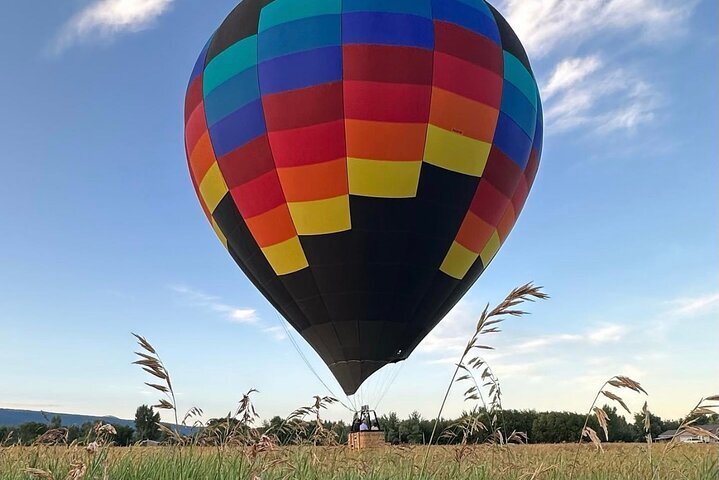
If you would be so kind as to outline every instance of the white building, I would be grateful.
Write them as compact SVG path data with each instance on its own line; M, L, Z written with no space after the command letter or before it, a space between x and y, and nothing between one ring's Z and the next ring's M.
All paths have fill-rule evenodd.
M656 441L670 441L676 437L676 441L683 443L719 443L716 438L706 435L700 435L683 431L678 436L676 430L669 430L664 432L656 438ZM719 424L711 424L709 425L695 425L694 427L707 431L715 436L719 436Z

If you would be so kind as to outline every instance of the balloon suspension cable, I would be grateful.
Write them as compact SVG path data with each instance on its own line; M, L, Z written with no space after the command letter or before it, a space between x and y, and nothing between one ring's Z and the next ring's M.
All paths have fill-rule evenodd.
M401 362L399 367L395 368L390 377L388 383L380 390L381 394L375 405L375 409L378 410L380 405L389 391L396 381L400 374L405 364L404 362Z
M356 393L347 397L349 401L355 408L356 412L360 410L362 406L367 405L373 409L378 410L380 405L398 378L404 366L404 361L399 364L388 365L374 375L367 384L363 383L358 389Z
M301 350L299 345L292 335L290 330L287 325L287 323L276 311L275 313L287 336L289 338L295 349L302 359L305 364L332 397L338 400L341 405L352 413L357 413L357 408L347 396L346 399L352 404L352 408L346 404L338 397L321 377L311 364L309 360Z

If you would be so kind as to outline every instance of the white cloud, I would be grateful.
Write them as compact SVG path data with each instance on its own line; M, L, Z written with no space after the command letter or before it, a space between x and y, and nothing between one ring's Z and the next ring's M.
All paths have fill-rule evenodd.
M52 409L62 407L62 404L38 403L21 403L5 402L0 404L0 408L14 409L31 410L41 410Z
M699 321L706 317L719 315L719 291L691 297L680 297L663 302L663 310L657 314L647 322L647 331L655 343L665 342L671 335L674 328L685 328L686 322Z
M209 295L182 285L174 285L169 288L177 293L181 294L185 296L192 301L197 302L201 305L206 303L211 304L218 301L220 297Z
M621 325L611 324L589 332L587 339L594 343L613 343L622 340L627 332L627 328Z
M600 364L593 364L590 373L566 380L565 383L574 384L578 384L591 391L596 391L605 382L611 378L618 375L625 376L642 383L642 379L646 377L647 371L632 364L623 364L610 360Z
M287 339L285 327L277 325L268 325L267 322L263 321L256 309L232 306L224 303L220 297L213 295L182 285L174 285L169 288L182 296L189 305L198 308L202 308L212 313L219 314L221 318L232 323L247 326L252 326L277 341L283 341Z
M421 342L417 349L417 352L428 353L455 353L459 354L465 347L470 335L474 330L479 314L467 300L460 301L430 334ZM453 363L457 361L458 355L452 360L448 363Z
M576 334L556 334L535 338L521 342L510 347L512 351L521 354L535 352L557 344L581 342L584 338L582 335Z
M651 122L655 117L655 113L651 104L640 101L629 105L624 108L615 111L601 117L601 121L598 126L598 130L603 133L609 133L618 130L627 130L631 131L636 129L640 125Z
M561 47L568 46L575 48L585 40L596 37L605 36L612 31L623 30L632 33L632 41L639 39L650 41L661 39L666 40L667 36L681 33L685 27L684 22L694 9L696 1L668 0L583 0L579 1L559 0L506 0L500 5L500 9L519 36L531 56L536 57L544 56Z
M669 36L678 36L688 31L687 24L698 1L666 0L503 0L498 6L521 39L531 58L535 61L548 58L553 69L542 90L546 102L545 115L548 133L559 133L581 128L594 133L607 134L619 131L632 132L655 119L660 97L654 88L641 76L613 65L600 55L598 49L609 48L613 45L645 47L649 44L666 43ZM585 50L590 45L593 51L584 56L576 56L576 52Z
M593 55L585 57L564 59L556 66L550 78L542 90L544 99L547 100L559 92L567 90L577 83L585 79L586 77L595 72L602 66L602 60L596 55Z
M573 345L578 346L600 345L619 342L624 338L628 330L625 326L614 324L606 324L592 329L588 329L580 333L565 333L542 336L521 341L517 343L504 345L502 348L504 353L500 356L512 356L550 352L557 347Z
M673 307L669 313L674 316L681 317L687 317L710 314L711 313L719 313L719 293L712 293L706 295L688 298L680 298L670 302Z
M280 341L287 339L287 334L284 328L279 326L272 326L263 329L263 333L264 332L272 336L275 340Z
M616 375L624 375L639 381L650 394L649 401L664 418L686 414L684 410L702 395L706 395L706 371L692 373L691 365L706 357L716 336L711 325L719 311L719 291L710 290L703 293L662 301L650 300L642 310L647 312L645 318L637 318L634 312L615 319L610 317L604 322L591 313L594 322L572 317L572 323L561 322L567 330L554 333L527 334L528 327L513 319L507 319L506 334L485 336L482 340L498 349L480 352L501 382L507 404L521 408L559 408L579 411L587 406L602 383ZM475 327L477 317L484 305L463 301L437 328L418 349L419 362L425 369L429 364L433 370L451 372ZM681 343L675 343L677 332L686 335L689 324L695 325L695 331L701 332L702 346L688 350ZM647 397L626 392L620 392L633 412L638 411ZM547 332L551 325L536 326L537 332ZM529 400L522 393L530 386L533 394ZM454 395L461 395L462 389L457 387Z
M252 309L233 309L229 315L233 322L240 323L255 323L258 319L256 310Z
M548 356L559 347L573 346L586 347L595 347L611 343L616 343L624 339L630 329L620 324L606 323L578 332L569 332L515 339L511 341L500 335L489 335L482 338L483 343L492 346L496 346L498 350L487 350L481 356L491 363L506 358L514 358L524 355L539 355ZM476 308L468 301L462 300L445 318L421 343L417 349L417 353L429 357L424 364L447 365L456 363L475 329L481 309Z
M515 363L506 363L498 362L492 365L492 370L501 381L511 378L520 378L526 381L538 381L544 378L544 374L548 371L550 366L553 362L549 360L544 360L540 361L534 361Z
M618 130L632 131L641 125L654 120L655 111L659 106L659 95L652 86L637 75L622 68L606 66L602 59L597 55L591 55L586 57L570 58L560 61L552 72L543 89L546 101L545 118L549 131L561 132L582 127L587 128L599 133L608 133Z
M194 307L203 308L213 312L219 313L225 319L233 323L246 324L260 324L260 318L256 309L238 307L223 303L219 297L202 292L183 285L176 285L169 287L175 292L183 296L188 303Z
M96 0L70 18L62 28L55 42L54 51L60 52L78 42L109 38L119 33L128 32L137 32L152 26L156 19L167 12L174 0Z
M425 364L430 365L452 365L457 363L459 359L459 358L458 354L454 356L438 358L433 360L426 361Z

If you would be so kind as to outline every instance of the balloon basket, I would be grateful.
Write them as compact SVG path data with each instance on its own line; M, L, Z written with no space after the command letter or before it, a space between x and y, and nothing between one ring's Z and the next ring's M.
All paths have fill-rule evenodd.
M351 450L358 450L376 448L380 448L386 445L384 432L380 431L364 431L362 432L353 432L349 434L348 445Z

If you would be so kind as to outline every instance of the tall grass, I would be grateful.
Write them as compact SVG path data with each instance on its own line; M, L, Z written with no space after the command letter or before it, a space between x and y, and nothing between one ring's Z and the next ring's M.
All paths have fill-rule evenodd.
M108 449L107 458L92 472L93 455L78 448L46 447L7 448L0 457L0 480L28 480L32 478L59 480L178 480L177 465L182 453L186 478L197 480L400 480L417 479L425 453L422 447L390 447L380 450L353 452L343 447L283 447L252 457L242 448L233 448L220 451L216 448L187 446L183 447L137 447ZM455 456L456 447L433 447L425 476L437 480L529 480L533 479L556 480L570 480L569 470L574 460L574 445L516 445L501 447L494 445L468 446L466 455L458 462ZM581 450L574 478L593 480L619 480L652 479L653 472L642 453L642 446L634 444L605 446L604 453L599 453L591 446L585 444ZM717 475L716 448L708 445L678 445L670 451L661 464L657 478L669 480L715 480ZM76 478L69 473L81 471L80 465L87 465L84 476ZM35 470L26 470L29 464Z
M550 298L531 282L511 291L502 302L492 309L487 305L479 318L474 332L468 341L456 365L438 412L430 438L421 471L420 476L424 475L431 446L434 442L437 426L440 420L450 393L455 382L470 381L474 384L464 394L465 400L481 400L493 433L492 437L503 443L506 436L506 428L502 429L497 424L497 415L502 413L501 398L501 387L498 379L480 353L494 348L480 341L481 336L500 333L499 325L508 317L521 317L528 313L517 308L522 303L539 299L543 300ZM477 430L488 428L479 419L471 415L457 426L459 431L463 432L462 446L466 444L467 438ZM490 402L488 406L482 394L482 388L477 381L473 370L481 370L481 380L489 390ZM456 378L460 371L467 372L463 376ZM474 357L466 361L474 352Z

